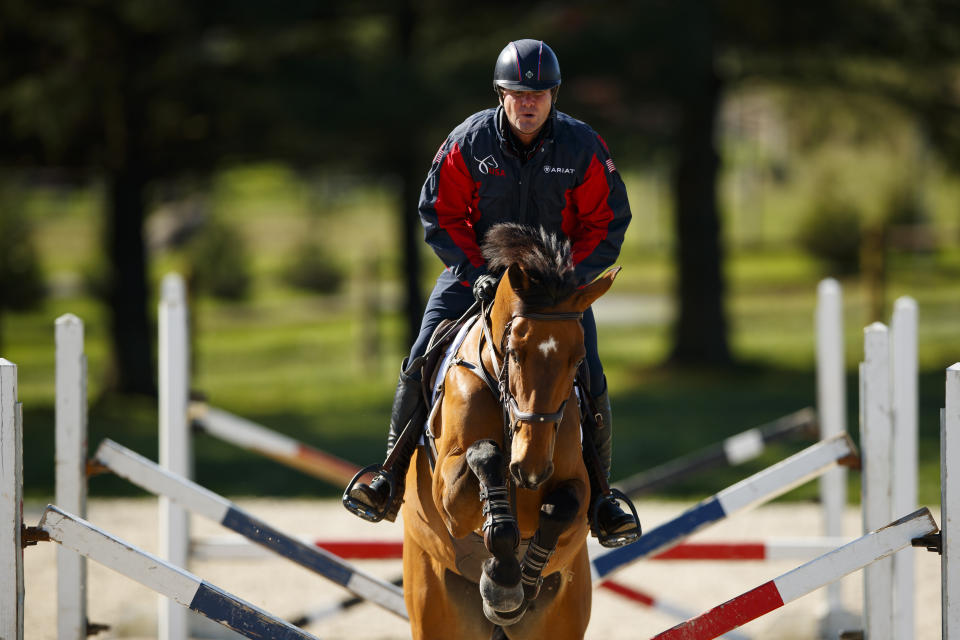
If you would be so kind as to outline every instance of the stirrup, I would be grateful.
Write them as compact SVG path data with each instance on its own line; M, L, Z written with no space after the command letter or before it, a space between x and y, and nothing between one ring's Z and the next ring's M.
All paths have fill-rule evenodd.
M376 523L381 521L390 514L397 494L396 482L393 473L384 470L381 464L376 463L359 470L348 484L342 496L342 503L347 510L365 520ZM379 511L368 505L360 502L349 496L361 477L371 472L385 480L389 487L389 495L384 507Z
M621 490L611 487L608 494L600 496L595 500L590 512L590 525L592 533L603 547L612 548L621 547L636 541L642 535L637 511L631 500ZM610 500L626 504L632 513L635 525L632 529L614 533L602 533L597 520L599 509L603 500Z

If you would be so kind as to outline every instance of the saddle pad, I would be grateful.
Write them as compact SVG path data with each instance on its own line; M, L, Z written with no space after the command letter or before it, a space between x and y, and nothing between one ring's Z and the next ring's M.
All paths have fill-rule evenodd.
M465 338L467 333L474 324L479 316L478 316L463 325L447 348L440 364L436 372L430 398L430 405L427 409L427 415L424 426L418 444L421 445L426 445L430 448L426 440L427 434L430 433L429 426L433 416L433 409L442 391L445 375L455 355ZM433 466L432 455L431 457L431 467Z
M437 370L431 396L431 405L436 402L439 395L442 389L445 375L455 355L465 338L467 333L475 323L479 315L472 320L465 323L461 328L446 350L443 360Z

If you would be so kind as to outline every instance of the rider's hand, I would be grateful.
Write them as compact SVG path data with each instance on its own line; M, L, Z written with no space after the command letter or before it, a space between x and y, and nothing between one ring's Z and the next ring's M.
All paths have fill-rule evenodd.
M489 303L494 299L499 281L497 277L489 274L484 274L479 276L473 286L473 294L475 299L483 303Z

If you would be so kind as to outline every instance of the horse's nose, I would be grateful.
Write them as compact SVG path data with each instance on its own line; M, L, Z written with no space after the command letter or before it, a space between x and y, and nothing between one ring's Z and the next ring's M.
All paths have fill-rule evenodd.
M548 461L544 468L538 472L534 471L524 470L519 462L512 462L510 465L510 471L518 487L532 490L537 488L548 479L552 475L554 468L553 461Z

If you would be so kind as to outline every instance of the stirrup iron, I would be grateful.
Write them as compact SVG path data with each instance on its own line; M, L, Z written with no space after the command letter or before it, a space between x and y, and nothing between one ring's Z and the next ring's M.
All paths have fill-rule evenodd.
M397 495L396 479L393 473L384 469L382 464L376 463L359 470L348 484L342 496L342 503L347 510L365 520L376 523L382 521L390 512ZM360 502L351 497L350 494L361 477L373 472L376 477L381 477L388 484L390 491L385 505L381 510L377 510L369 505ZM373 479L367 486L372 485Z
M591 509L589 522L592 533L603 547L610 548L615 548L627 545L637 540L641 535L641 529L639 523L639 517L635 507L630 499L621 490L611 487L607 493L598 496ZM600 506L604 500L610 500L628 505L636 524L633 528L622 532L602 534L597 519Z

